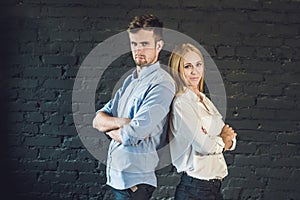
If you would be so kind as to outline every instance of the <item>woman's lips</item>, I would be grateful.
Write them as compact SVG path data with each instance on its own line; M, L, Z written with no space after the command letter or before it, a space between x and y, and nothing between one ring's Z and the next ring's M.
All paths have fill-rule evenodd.
M199 80L199 77L192 77L194 78L190 78L190 80L195 81Z

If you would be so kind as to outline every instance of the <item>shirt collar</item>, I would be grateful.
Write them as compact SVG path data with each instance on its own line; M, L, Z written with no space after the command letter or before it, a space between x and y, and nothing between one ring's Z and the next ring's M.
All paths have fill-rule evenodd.
M184 87L185 92L188 94L189 98L193 100L194 101L200 102L199 101L199 99L197 95L190 89L186 87ZM206 95L204 93L200 92L200 95L205 103L206 100Z
M150 65L147 67L142 68L142 69L139 74L139 77L137 74L137 70L134 70L133 74L133 78L136 78L140 80L147 76L147 75L151 74L151 73L159 68L160 68L160 64L158 60L157 62L151 65Z

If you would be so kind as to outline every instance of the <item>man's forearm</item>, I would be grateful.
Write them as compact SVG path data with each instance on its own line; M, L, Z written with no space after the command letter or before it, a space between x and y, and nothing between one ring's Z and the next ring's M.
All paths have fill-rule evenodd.
M131 120L128 118L124 118L112 117L104 112L100 112L102 111L98 112L93 121L93 127L97 129L102 132L105 132L121 128L123 126L126 124L130 123Z

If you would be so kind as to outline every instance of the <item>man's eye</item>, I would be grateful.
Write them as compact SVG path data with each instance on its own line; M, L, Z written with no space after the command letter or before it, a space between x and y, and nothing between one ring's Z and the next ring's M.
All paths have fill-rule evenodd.
M148 43L147 42L143 42L142 45L144 47L148 45Z
M132 47L133 46L137 46L137 43L133 42L131 42Z

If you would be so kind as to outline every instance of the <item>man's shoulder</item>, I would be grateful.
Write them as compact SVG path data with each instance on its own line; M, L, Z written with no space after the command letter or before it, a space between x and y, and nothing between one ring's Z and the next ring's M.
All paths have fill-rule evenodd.
M157 81L162 82L168 82L174 84L174 81L170 74L165 70L161 68L158 68L156 71L156 73L154 75Z

